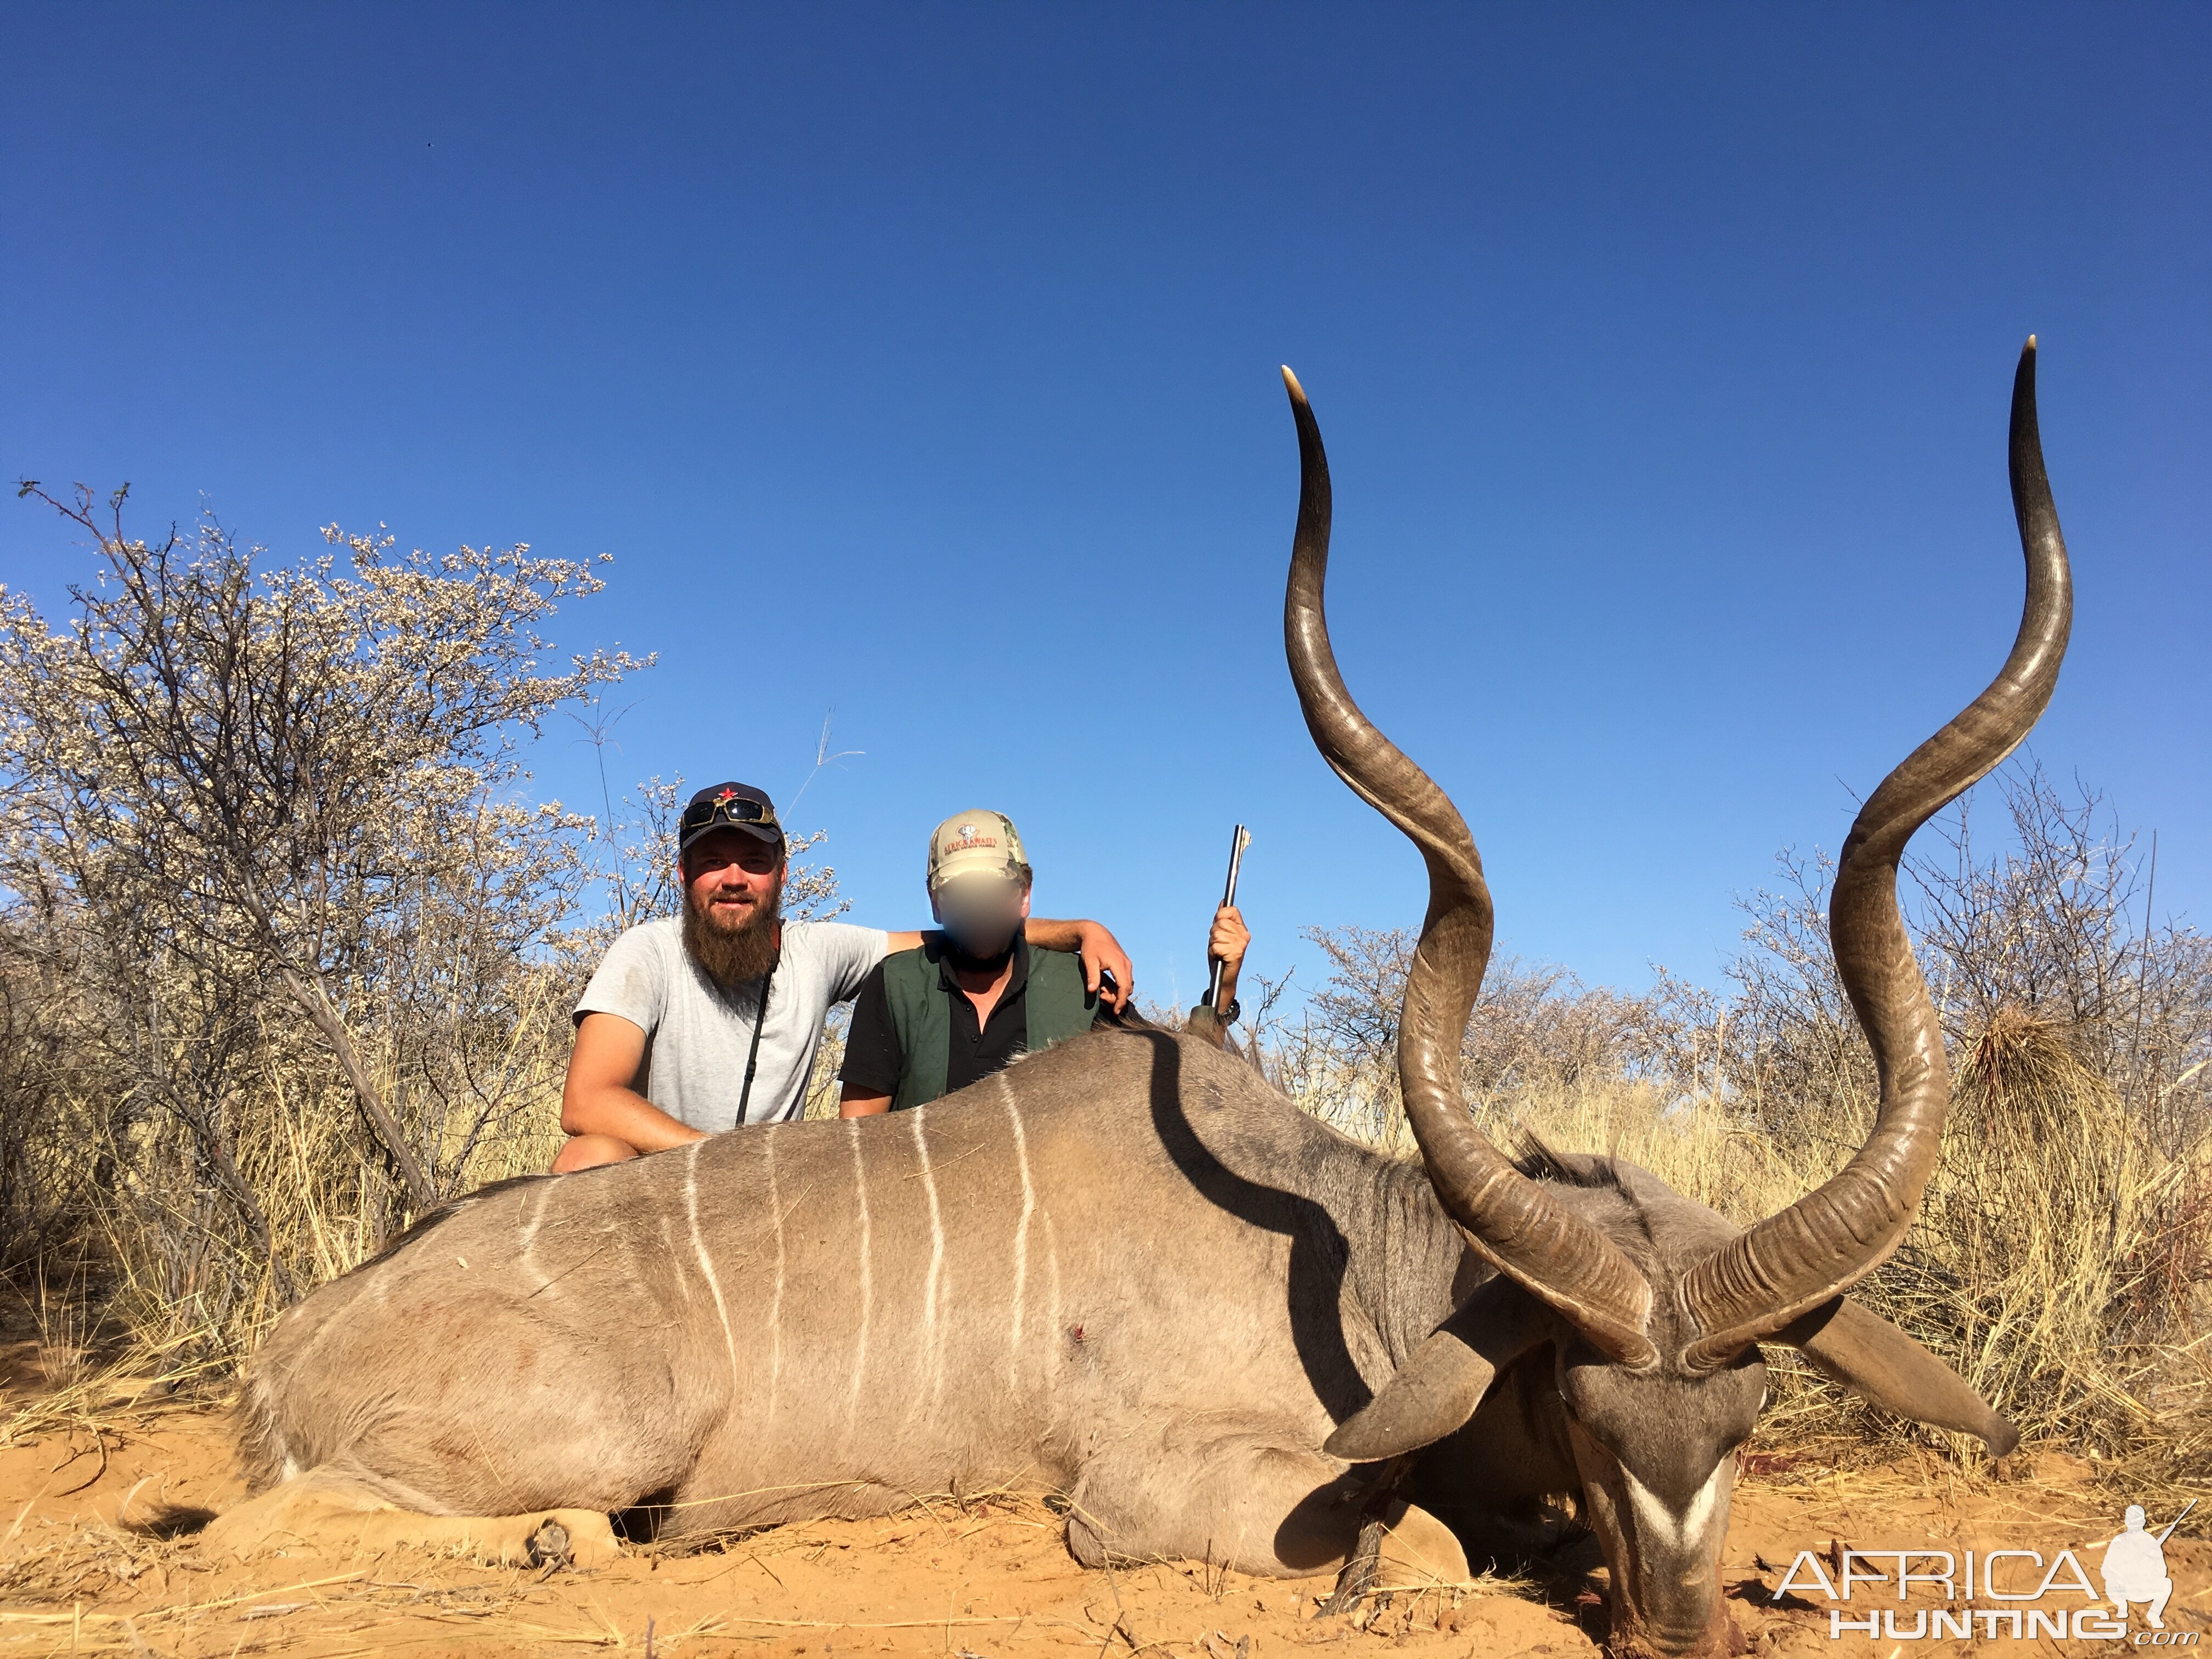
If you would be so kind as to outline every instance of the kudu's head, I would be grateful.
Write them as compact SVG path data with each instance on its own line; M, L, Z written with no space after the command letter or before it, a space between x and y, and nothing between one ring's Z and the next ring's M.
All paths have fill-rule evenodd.
M2010 432L2010 482L2028 574L2023 619L2008 659L1990 686L1888 775L1857 815L1833 880L1829 932L1839 974L1874 1053L1881 1099L1866 1144L1821 1188L1744 1231L1625 1165L1584 1182L1532 1177L1476 1128L1459 1091L1459 1049L1492 943L1492 906L1478 853L1462 816L1442 790L1364 717L1346 690L1333 656L1322 605L1332 501L1322 441L1302 388L1285 369L1299 440L1303 480L1284 623L1290 667L1313 739L1338 775L1412 839L1426 861L1431 896L1404 993L1398 1058L1403 1102L1436 1193L1495 1276L1416 1352L1368 1408L1338 1428L1328 1449L1355 1462L1391 1456L1431 1443L1467 1423L1498 1370L1548 1342L1588 1516L1610 1567L1613 1644L1618 1652L1726 1652L1730 1632L1717 1577L1737 1448L1750 1433L1765 1391L1760 1341L1789 1343L1857 1392L1917 1419L1976 1433L2002 1454L2018 1437L1937 1359L1843 1295L1896 1249L1915 1214L1938 1156L1949 1087L1940 1028L1896 902L1899 860L1917 828L1999 763L2025 738L2051 696L2071 623L2071 581L2037 434L2033 337L2014 378Z

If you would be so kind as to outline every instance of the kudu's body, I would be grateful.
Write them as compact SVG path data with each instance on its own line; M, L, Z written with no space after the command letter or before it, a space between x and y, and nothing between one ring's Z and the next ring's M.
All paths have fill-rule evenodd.
M1204 1557L1262 1572L1316 1572L1341 1559L1361 1522L1352 1482L1320 1446L1452 1309L1455 1276L1480 1271L1416 1164L1378 1155L1300 1113L1239 1060L1167 1032L1094 1032L913 1113L753 1129L600 1170L508 1184L469 1200L288 1315L259 1353L247 1398L246 1460L255 1486L319 1466L409 1507L445 1515L653 1507L665 1533L898 1508L921 1494L1013 1484L1066 1492L1078 1552Z
M1491 945L1491 900L1472 839L1451 801L1360 714L1336 670L1322 611L1331 493L1317 426L1288 371L1304 473L1285 623L1288 659L1310 732L1328 763L1422 850L1431 892L1400 1021L1399 1081L1422 1161L1383 1158L1310 1120L1243 1065L1187 1036L1094 1031L917 1112L874 1120L751 1129L622 1166L494 1189L468 1200L285 1316L258 1358L244 1401L246 1465L257 1489L296 1476L216 1524L243 1538L301 1491L444 1515L643 1509L668 1533L886 1510L927 1492L1014 1481L1061 1488L1077 1555L1201 1557L1261 1572L1306 1574L1341 1561L1376 1508L1445 1576L1464 1565L1450 1536L1401 1492L1464 1524L1504 1516L1543 1493L1571 1492L1606 1550L1615 1650L1676 1655L1729 1650L1717 1573L1735 1461L1765 1393L1759 1342L1784 1342L1879 1405L2010 1449L2017 1437L1942 1363L1843 1294L1902 1241L1938 1153L1948 1086L1939 1028L1895 906L1895 868L1911 833L2021 740L2051 695L2071 614L2066 562L2035 434L2032 340L2015 380L2010 459L2029 586L2019 638L1997 680L1869 796L1839 860L1830 920L1838 970L1874 1050L1882 1094L1867 1143L1818 1191L1744 1231L1628 1164L1534 1149L1513 1162L1477 1133L1458 1092L1459 1044Z

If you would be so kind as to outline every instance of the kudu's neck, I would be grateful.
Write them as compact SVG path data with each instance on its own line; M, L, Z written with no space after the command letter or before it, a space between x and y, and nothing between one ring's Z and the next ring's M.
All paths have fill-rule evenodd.
M1491 1271L1472 1254L1458 1228L1443 1208L1419 1160L1372 1158L1358 1181L1341 1222L1351 1247L1348 1276L1354 1297L1380 1334L1394 1363L1401 1363Z

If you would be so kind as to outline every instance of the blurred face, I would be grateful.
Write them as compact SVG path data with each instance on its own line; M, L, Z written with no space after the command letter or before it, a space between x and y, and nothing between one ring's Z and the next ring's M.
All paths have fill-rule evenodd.
M785 869L783 844L765 842L741 830L720 828L695 843L684 854L681 868L684 884L684 936L687 950L713 979L726 988L763 977L775 963L778 947L776 931Z
M956 950L967 957L988 962L1006 956L1029 912L1029 884L1014 878L968 875L946 883L932 896L933 911Z

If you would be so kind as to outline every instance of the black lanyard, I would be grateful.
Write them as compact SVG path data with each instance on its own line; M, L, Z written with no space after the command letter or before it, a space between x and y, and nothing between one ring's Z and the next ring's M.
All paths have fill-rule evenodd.
M765 1024L775 969L771 968L763 980L755 1029L750 1042L736 1123L737 1127L745 1126L750 1096L757 1069L758 1052Z

